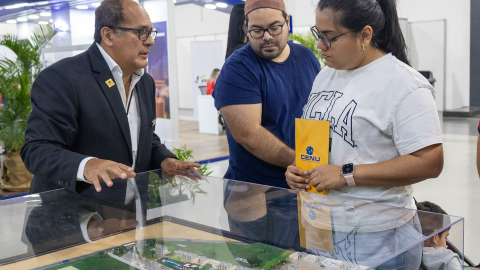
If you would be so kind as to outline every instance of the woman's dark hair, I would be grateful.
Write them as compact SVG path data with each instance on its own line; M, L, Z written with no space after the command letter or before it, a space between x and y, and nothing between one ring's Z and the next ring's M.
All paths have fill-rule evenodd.
M245 37L243 30L244 23L245 19L244 10L245 3L236 4L232 9L230 17L228 34L227 49L226 58L233 52L235 47L239 44L243 44Z
M407 53L405 41L399 24L396 6L396 0L320 0L317 7L319 11L326 9L330 9L333 13L334 23L341 25L351 30L356 29L354 32L358 32L362 31L364 27L368 25L372 27L373 31L372 44L378 48L388 53L392 53L396 58L410 66L407 57Z

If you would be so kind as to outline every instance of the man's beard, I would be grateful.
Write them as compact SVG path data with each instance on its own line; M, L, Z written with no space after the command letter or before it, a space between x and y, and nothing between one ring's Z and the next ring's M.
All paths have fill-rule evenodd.
M282 53L286 46L280 47L280 41L272 40L269 41L266 41L261 44L260 44L259 48L254 48L252 47L257 55L262 58L268 60L272 60L276 58ZM271 45L275 46L273 51L265 53L262 49L267 46L268 46Z

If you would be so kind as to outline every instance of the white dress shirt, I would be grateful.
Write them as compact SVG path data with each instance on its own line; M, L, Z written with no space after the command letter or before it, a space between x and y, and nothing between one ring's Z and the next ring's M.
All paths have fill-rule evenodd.
M119 66L105 51L101 46L97 43L99 49L113 75L113 79L119 91L128 119L130 130L132 149L133 164L125 164L134 168L137 155L140 120L137 94L134 88L144 73L143 69L136 70L131 76L131 82L129 92L129 97L126 97L125 88L122 77L123 73ZM77 173L77 181L82 181L89 182L84 177L84 172L85 164L90 160L97 157L86 157L80 164ZM128 108L129 102L130 104L130 108Z
M115 83L119 91L127 115L130 131L132 147L132 152L133 162L130 166L135 169L135 163L137 155L139 131L140 123L139 108L136 91L133 90L136 85L144 73L144 69L139 69L134 72L131 77L131 81L128 98L126 95L122 77L123 73L119 66L104 50L101 46L97 43L99 49L113 75ZM136 219L139 223L137 228L141 228L144 226L142 214L142 207L139 192L134 178L129 178L127 184L125 201L125 205L135 199ZM90 219L102 221L102 217L95 212L79 214L82 235L87 242L91 242L87 232L87 225ZM84 171L85 165L90 159L97 158L95 157L86 157L80 164L77 173L77 181L84 181L90 183L84 177ZM136 233L138 239L143 239L143 230L137 230Z

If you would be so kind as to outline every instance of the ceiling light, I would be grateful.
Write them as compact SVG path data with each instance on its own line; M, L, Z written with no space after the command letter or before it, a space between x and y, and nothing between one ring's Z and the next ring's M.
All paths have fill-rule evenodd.
M217 3L216 2L216 7L221 8L227 8L228 6L228 4L221 2Z
M50 3L47 1L44 1L42 2L31 3L27 5L29 6L33 6L44 5L46 5Z
M18 22L15 20L7 20L6 23L9 24L15 24Z
M39 21L38 24L41 25L46 25L49 23L46 21Z
M10 5L5 7L5 9L14 9L23 7L28 6L28 3L18 3L20 4Z
M29 20L25 17L19 17L18 19L17 17L17 22L26 22Z
M80 5L76 6L76 9L88 9L88 6L84 5Z
M96 2L98 3L92 3L91 5L94 7L99 7L100 6L100 2Z
M42 12L41 11L40 16L47 17L51 16L51 12Z
M53 19L50 19L49 22L52 23L53 23Z
M30 15L29 14L28 19L37 19L40 17L37 15Z
M204 7L208 9L213 9L211 10L216 9L216 6L213 4L205 4Z

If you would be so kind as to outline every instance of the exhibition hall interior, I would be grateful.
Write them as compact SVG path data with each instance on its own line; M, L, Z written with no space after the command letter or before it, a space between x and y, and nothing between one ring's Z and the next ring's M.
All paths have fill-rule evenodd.
M480 269L480 195L479 141L480 123L480 6L479 0L37 0L0 0L0 269L114 269L209 270L420 269L424 270Z

